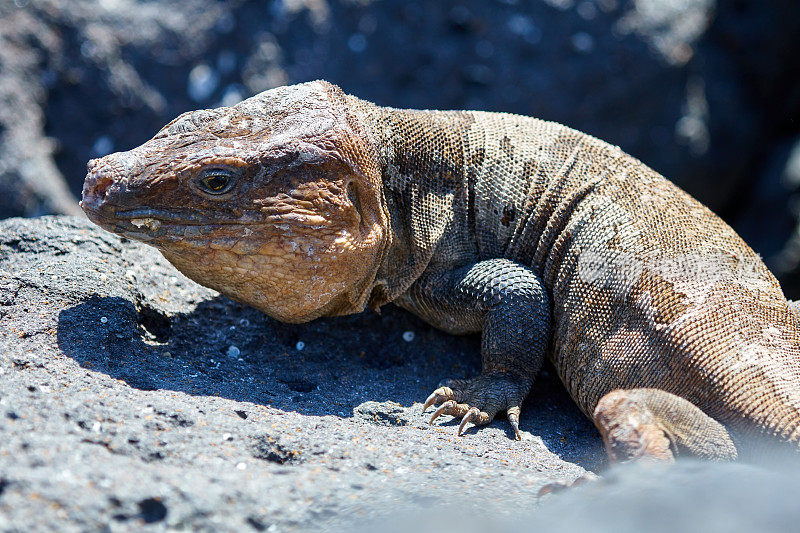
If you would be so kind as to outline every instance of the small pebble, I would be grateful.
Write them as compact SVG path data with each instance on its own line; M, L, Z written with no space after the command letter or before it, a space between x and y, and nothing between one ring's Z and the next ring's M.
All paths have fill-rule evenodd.
M415 333L414 332L409 330L410 331L405 331L402 335L403 340L407 342L409 342L413 341L415 337Z
M240 354L241 353L239 348L233 345L231 345L227 350L227 356L233 358L237 358Z
M171 352L167 351L165 351L164 353L163 351L163 356L167 358L171 358L172 356Z
M104 316L100 318L100 322L104 324L108 322L108 318Z
M229 433L224 433L222 437L224 441L232 441L233 439L232 435Z
M302 351L304 349L305 345L306 344L302 341L298 341L296 344L296 348L298 351Z
M236 467L239 470L245 470L247 467L246 463L242 462L241 462L237 464Z

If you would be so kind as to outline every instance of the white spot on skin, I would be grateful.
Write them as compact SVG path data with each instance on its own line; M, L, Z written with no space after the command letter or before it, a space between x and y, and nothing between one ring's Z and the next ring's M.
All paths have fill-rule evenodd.
M161 223L159 220L152 218L136 218L131 220L131 224L139 228L146 227L152 231L156 231L161 225Z
M781 337L781 331L776 327L772 325L768 325L763 329L762 334L763 339L768 342L772 343L776 343L780 341Z

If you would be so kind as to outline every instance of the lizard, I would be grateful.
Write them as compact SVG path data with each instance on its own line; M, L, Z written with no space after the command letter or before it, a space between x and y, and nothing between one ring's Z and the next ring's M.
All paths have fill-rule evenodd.
M459 436L469 424L485 425L504 412L518 439L521 407L545 358L549 359L574 402L596 425L612 462L645 459L670 462L681 456L730 461L745 456L756 437L795 451L800 443L800 323L779 284L756 253L725 222L683 190L618 147L562 125L525 116L493 112L408 110L380 106L347 94L336 85L320 80L272 89L230 106L183 113L139 147L89 161L81 205L88 217L102 228L154 246L185 276L281 321L293 323L375 309L392 302L451 334L481 333L482 371L472 379L444 380L424 402L423 411L435 406L431 421L444 414L460 418Z

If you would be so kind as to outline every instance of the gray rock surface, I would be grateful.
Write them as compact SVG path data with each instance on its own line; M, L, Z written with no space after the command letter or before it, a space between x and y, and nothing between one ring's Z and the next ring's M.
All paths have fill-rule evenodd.
M518 443L504 420L456 438L456 422L446 417L430 427L419 403L443 376L468 376L478 371L478 339L447 336L390 305L383 313L322 320L305 325L282 325L191 282L167 264L155 250L99 230L81 218L43 218L0 221L0 531L186 530L231 531L463 531L753 531L787 531L799 521L797 463L767 470L743 465L683 464L668 470L638 467L604 472L602 480L560 493L538 496L546 484L568 482L604 467L600 439L547 369L524 408L521 424L527 438Z
M429 427L419 404L443 377L472 375L479 369L479 340L441 334L405 312L388 306L380 317L374 313L285 326L201 287L182 276L154 250L99 230L81 218L46 218L8 219L0 223L0 531L134 529L141 527L228 530L311 530L364 522L398 510L458 502L461 511L526 509L535 505L537 493L546 483L572 480L603 464L601 443L591 424L577 411L554 377L541 377L520 421L529 438L518 443L504 419L458 438L455 423L449 417ZM414 331L413 341L402 340L406 331Z

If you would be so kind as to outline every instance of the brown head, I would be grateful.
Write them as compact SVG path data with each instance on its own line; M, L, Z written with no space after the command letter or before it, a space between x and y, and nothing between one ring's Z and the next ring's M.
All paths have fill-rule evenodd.
M141 147L90 161L81 206L92 221L106 229L157 247L168 260L190 278L285 322L302 322L323 316L362 311L370 295L379 263L388 244L387 215L382 196L379 160L368 129L337 86L320 81L269 90L234 106L182 114Z

